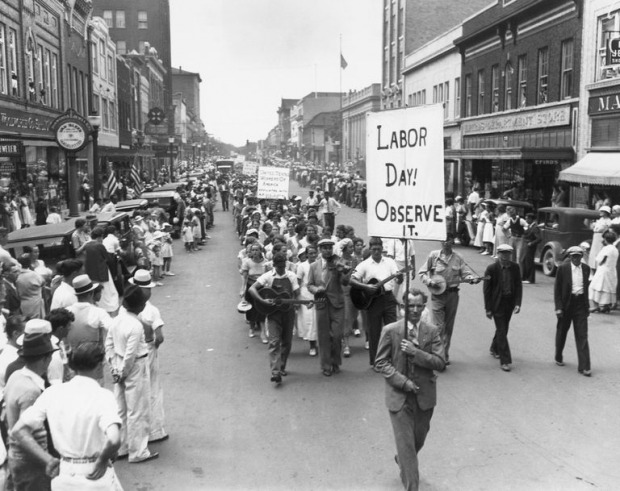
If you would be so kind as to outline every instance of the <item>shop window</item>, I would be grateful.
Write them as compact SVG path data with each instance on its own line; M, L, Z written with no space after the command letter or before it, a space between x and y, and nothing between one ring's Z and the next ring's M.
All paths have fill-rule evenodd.
M469 117L472 116L472 84L471 75L467 74L465 78L465 96L466 100L465 117Z
M485 93L485 89L484 70L479 70L477 79L478 85L477 84L478 89L477 110L478 115L484 114Z
M574 43L572 38L563 42L561 48L561 60L562 64L561 69L561 87L560 89L561 99L569 98L572 96L573 84L573 55Z
M138 11L138 29L148 29L148 13L145 11Z
M505 66L504 73L505 92L504 103L505 110L512 110L512 92L513 76L514 70L509 61Z
M547 47L538 50L538 85L537 89L538 97L538 104L544 104L548 102L548 74L549 62L548 55L549 57L549 52Z
M499 94L500 88L499 83L499 65L494 65L492 68L492 103L491 112L496 113L494 112L499 112L500 108L499 107Z
M460 108L461 94L460 92L461 88L460 77L455 78L454 91L454 118L456 119L460 118Z
M528 75L527 70L527 55L523 55L518 57L518 98L518 107L523 108L527 106L527 79Z
M610 117L602 117L592 118L592 127L591 142L592 148L620 148L620 121L615 115Z
M113 28L114 26L113 15L113 11L111 10L104 10L103 13L103 18L108 28Z
M6 30L6 26L0 22L0 94L8 94L9 90L9 85L7 67L7 53Z
M118 28L126 28L125 11L123 10L118 10L115 12L116 20L115 27Z
M116 43L117 54L121 55L125 55L127 52L127 48L126 41L119 40Z

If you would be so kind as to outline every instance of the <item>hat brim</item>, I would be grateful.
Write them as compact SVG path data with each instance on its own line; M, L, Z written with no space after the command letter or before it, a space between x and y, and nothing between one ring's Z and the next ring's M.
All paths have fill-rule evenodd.
M250 303L245 300L242 300L237 306L237 311L240 313L245 313L252 309L253 307Z
M148 284L136 284L133 277L128 280L128 282L136 286L143 288L153 288L157 285L151 280L152 281Z
M92 291L99 287L100 284L98 283L92 283L91 287L89 289L82 291L75 291L76 296L83 295Z

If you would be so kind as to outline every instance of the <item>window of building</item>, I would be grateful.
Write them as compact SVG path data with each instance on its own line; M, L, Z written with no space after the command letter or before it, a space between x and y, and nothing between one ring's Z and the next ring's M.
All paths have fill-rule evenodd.
M485 92L485 87L484 70L479 70L477 78L478 86L477 114L484 114Z
M499 104L500 79L499 74L499 65L493 65L492 68L492 102L491 111L492 113L499 112L500 109Z
M126 28L125 11L123 10L117 10L115 13L116 20L115 25L116 28Z
M449 82L446 81L443 86L444 116L444 120L448 120L449 118L449 109L450 103L449 105L450 100L449 93Z
M117 122L116 107L114 102L110 101L109 105L110 119L110 129L114 131L118 130L117 129Z
M426 104L426 90L424 90L426 89L422 90L422 97L421 104L424 105Z
M103 13L103 18L108 28L114 28L113 11L111 10L104 10Z
M55 52L53 55L52 53L51 72L51 103L52 107L56 108L60 108L59 92L58 89L59 87L58 56Z
M394 43L396 42L397 27L395 14L392 14L391 19L391 23L390 27L391 31L391 42Z
M93 94L93 98L92 103L93 101L93 107L92 109L93 113L100 114L101 114L100 105L101 107L100 100L100 96L97 94Z
M99 43L100 73L99 73L101 78L105 80L107 70L106 69L106 48L105 41L100 39Z
M32 102L36 101L35 60L34 46L33 42L32 37L29 36L26 43L26 53L27 71L28 99Z
M592 118L591 146L594 148L620 148L620 120L615 116L608 117L600 117Z
M598 54L596 76L596 81L603 79L616 77L620 75L618 67L608 66L607 51L611 40L620 38L620 11L615 11L602 16L598 20Z
M139 41L138 44L138 51L140 54L144 54L145 48L145 41ZM386 64L387 66L387 61Z
M44 85L43 92L41 96L42 102L48 106L52 106L51 99L51 53L49 49L45 49L44 70Z
M458 76L455 80L454 89L454 115L455 119L461 118L460 117L460 107L461 95L460 91L461 91L461 82L459 77Z
M504 71L505 94L504 103L505 110L511 110L513 107L512 93L513 77L514 70L509 61L505 66Z
M543 104L548 102L548 73L549 63L548 56L549 52L547 47L538 50L538 85L537 89L538 93L538 104Z
M99 72L99 57L97 51L97 44L98 43L95 42L91 43L91 49L92 69L94 74L98 74Z
M102 98L102 124L104 129L108 129L110 128L110 124L109 105L108 100L104 98Z
M115 73L113 59L111 55L108 55L107 58L108 79L109 82L113 84L115 80Z
M560 95L561 99L569 98L572 96L573 82L573 55L574 43L572 38L563 42L561 48L561 80Z
M7 65L8 67L7 53L6 26L0 22L0 94L8 94L9 90L8 88L9 86L8 74Z
M148 29L148 15L146 11L138 11L138 29Z
M433 97L432 101L433 103L434 104L438 102L438 94L437 85L436 85L434 86L433 87Z
M83 114L82 97L83 96L82 91L82 87L77 68L73 67L72 70L72 86L74 87L75 95L75 103L74 108L78 113Z
M127 48L126 41L119 40L116 43L117 54L121 55L125 55L127 52Z
M9 71L8 73L10 85L11 95L18 97L19 95L19 85L17 55L17 32L13 29L9 28L9 36L8 55Z
M41 45L37 45L37 49L36 53L37 59L37 71L36 80L37 84L35 85L36 91L35 99L42 103L45 94L44 85L43 65L44 65L43 47Z
M527 103L527 56L523 55L518 57L518 98L518 107L522 108L526 107Z
M465 78L465 96L466 100L465 117L469 117L472 116L472 83L471 76L469 73Z
M398 37L400 38L403 34L403 28L404 10L402 6L399 8L398 27Z
M408 105L409 107L413 107L413 94L408 94Z

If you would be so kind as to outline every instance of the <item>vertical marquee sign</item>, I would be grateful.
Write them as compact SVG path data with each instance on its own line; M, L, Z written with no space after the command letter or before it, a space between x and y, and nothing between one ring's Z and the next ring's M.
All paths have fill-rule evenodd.
M444 240L446 236L445 218L443 136L443 109L441 104L388 111L367 113L367 162L366 166L368 213L368 234L372 236L429 240Z

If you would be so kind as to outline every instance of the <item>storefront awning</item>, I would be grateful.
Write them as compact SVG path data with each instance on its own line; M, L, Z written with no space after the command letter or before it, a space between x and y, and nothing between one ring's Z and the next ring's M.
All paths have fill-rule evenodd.
M605 185L620 186L620 153L614 152L591 152L582 159L570 167L560 172L559 180L574 183L596 185Z
M478 148L451 150L450 152L452 157L458 156L463 159L480 160L537 160L541 161L548 160L572 160L574 155L572 148L568 147L543 147L539 148L529 147L505 147L501 148Z

